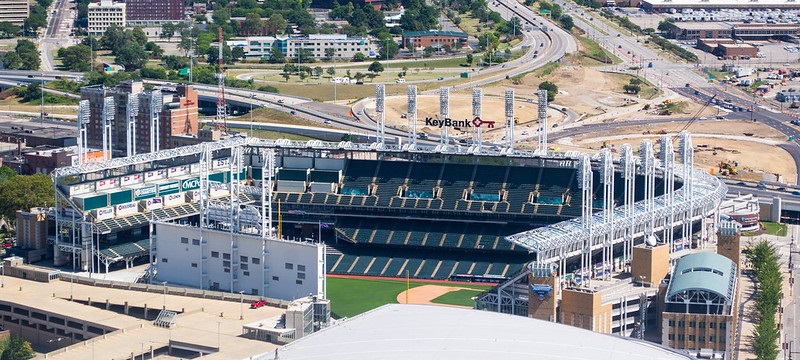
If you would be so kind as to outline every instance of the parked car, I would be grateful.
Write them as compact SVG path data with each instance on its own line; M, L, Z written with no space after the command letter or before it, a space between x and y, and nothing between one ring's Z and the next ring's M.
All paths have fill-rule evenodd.
M254 309L266 306L267 304L268 303L264 300L257 300L252 302L251 303L250 308L253 309Z

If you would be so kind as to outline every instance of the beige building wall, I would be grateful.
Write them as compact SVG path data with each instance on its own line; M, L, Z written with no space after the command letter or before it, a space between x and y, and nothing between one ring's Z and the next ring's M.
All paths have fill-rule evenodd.
M124 28L126 25L126 5L123 3L114 3L109 0L103 0L99 3L90 3L88 6L88 30L90 35L95 36L102 36L110 25L114 24Z
M664 244L651 247L644 245L633 247L632 268L631 272L634 282L643 282L649 286L656 286L667 276L669 269L669 256L668 245Z
M610 334L612 327L611 304L601 305L601 293L583 289L564 289L562 293L560 316L561 323L597 332Z

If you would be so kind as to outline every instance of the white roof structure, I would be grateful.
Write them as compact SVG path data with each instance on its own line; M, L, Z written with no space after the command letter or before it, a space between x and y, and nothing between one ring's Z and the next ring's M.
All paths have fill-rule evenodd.
M432 359L440 360L451 359L603 359L648 360L693 359L690 355L652 343L593 332L575 327L530 318L477 310L428 305L389 304L350 319L298 340L278 349L277 358L283 360L306 359L392 359L413 360Z

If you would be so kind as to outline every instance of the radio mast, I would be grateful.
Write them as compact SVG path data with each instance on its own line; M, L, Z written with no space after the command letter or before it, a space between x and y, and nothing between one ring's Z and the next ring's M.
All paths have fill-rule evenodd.
M217 101L216 124L217 130L221 131L223 134L227 133L227 126L226 105L224 89L224 81L225 79L223 67L223 39L221 27L218 27L218 41L219 45L218 60L218 71L217 75L218 82Z

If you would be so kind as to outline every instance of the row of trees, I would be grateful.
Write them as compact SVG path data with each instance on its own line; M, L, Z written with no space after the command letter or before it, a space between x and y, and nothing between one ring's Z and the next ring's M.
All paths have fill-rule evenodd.
M32 348L30 343L17 335L12 335L0 342L0 360L25 360L33 358L36 355Z
M752 335L753 349L757 359L775 359L778 354L778 342L780 335L776 321L776 315L782 294L783 276L781 272L777 250L766 240L762 240L749 247L747 258L755 271L757 296L755 306L755 316L756 324Z
M3 57L3 61L6 69L19 70L38 70L41 62L39 52L34 43L28 40L18 40L14 50L6 53Z
M54 192L53 183L49 175L43 174L36 174L27 176L20 175L11 177L0 184L0 216L4 217L9 222L13 223L16 218L16 211L22 209L29 209L33 207L42 207L53 204Z

